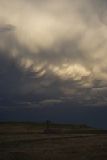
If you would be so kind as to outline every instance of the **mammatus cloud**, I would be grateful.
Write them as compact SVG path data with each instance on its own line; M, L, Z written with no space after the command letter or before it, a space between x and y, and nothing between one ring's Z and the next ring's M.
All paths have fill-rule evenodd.
M14 26L7 24L6 24L2 26L1 24L0 28L0 32L7 32L14 31L15 27L14 29Z
M106 12L107 2L104 0L82 0L78 1L68 0L51 1L47 0L43 1L25 0L11 0L8 2L5 0L0 0L0 54L1 82L2 86L1 95L3 97L2 93L5 93L5 97L12 97L13 94L20 98L15 100L15 103L19 101L27 102L29 104L47 104L52 102L61 103L68 101L72 103L85 104L95 105L107 104L106 96L107 86L106 82L107 78L107 71L106 67L107 61L107 44L106 46L107 38Z

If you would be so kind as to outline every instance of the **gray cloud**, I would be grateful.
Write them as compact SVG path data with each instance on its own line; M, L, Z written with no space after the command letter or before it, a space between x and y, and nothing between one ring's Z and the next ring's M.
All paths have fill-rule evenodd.
M106 45L107 39L106 12L107 2L98 0L92 1L87 0L73 1L66 0L56 2L56 0L50 2L49 0L45 1L15 0L10 3L5 0L0 0L0 71L0 77L1 75L0 86L1 104L3 104L5 98L9 100L10 104L21 104L40 105L42 103L60 103L69 101L71 104L75 102L76 103L86 105L101 105L106 104L106 87L107 73L106 66L107 62Z
M15 29L15 27L9 24L6 24L2 26L1 24L0 28L0 32L8 32L16 30Z

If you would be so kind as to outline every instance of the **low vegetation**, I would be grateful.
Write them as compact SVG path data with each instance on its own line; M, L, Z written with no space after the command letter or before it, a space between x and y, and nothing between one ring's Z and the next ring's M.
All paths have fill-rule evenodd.
M89 127L85 125L81 125L61 124L55 124L49 123L47 127L47 123L40 123L42 124L36 123L0 123L0 160L61 160L66 160L70 159L77 160L106 160L107 158L107 131L105 130L100 130Z

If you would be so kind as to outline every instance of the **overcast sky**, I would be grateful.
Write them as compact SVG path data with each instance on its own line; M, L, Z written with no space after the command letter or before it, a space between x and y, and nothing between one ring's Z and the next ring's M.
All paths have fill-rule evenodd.
M105 121L106 115L105 115L107 103L107 0L37 0L0 0L0 108L1 120L32 120L33 112L36 111L33 120L44 120L47 118L60 121L89 123L100 127L107 126L103 125ZM17 113L17 119L15 117ZM99 123L101 118L101 124Z

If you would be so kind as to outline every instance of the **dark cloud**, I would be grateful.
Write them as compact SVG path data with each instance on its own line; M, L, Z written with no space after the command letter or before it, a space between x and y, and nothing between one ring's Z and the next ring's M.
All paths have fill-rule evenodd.
M0 28L0 32L6 32L15 31L15 26L14 26L10 24L4 24L6 25L1 25Z
M88 115L89 107L95 108L101 106L105 106L107 102L106 98L107 94L107 71L106 67L107 61L107 55L106 53L107 49L106 45L107 39L106 14L107 2L104 0L86 0L74 1L68 0L50 1L18 0L20 1L11 0L12 4L4 0L0 0L0 67L0 109L15 110L22 110L24 113L26 109L36 111L41 117L45 109L46 109L44 120L50 113L51 117L57 115L57 120L60 112L63 110L63 115L65 112L70 116L72 110L74 114L81 115L78 120L85 120L85 114ZM81 112L83 108L88 108L88 111Z
M72 75L71 72L72 66L66 75L66 69L63 76L63 69L60 77L60 72L61 68L59 68L58 73L51 70L59 64L65 63L66 57L71 57L66 61L70 65L75 65L73 64L78 63L86 67L90 66L86 64L90 62L88 61L80 48L77 40L69 42L63 42L58 45L59 48L57 53L53 48L48 50L46 49L42 49L35 53L32 52L25 47L19 44L19 43L13 33L12 35L8 35L6 40L7 48L1 49L0 54L0 84L1 92L0 90L1 100L1 106L13 106L11 105L22 107L32 106L36 106L40 107L41 104L49 105L53 103L63 103L68 101L72 104L76 103L78 105L101 105L106 103L106 85L105 81L95 79L92 74L86 75L81 75L82 70L78 71L79 70L74 68ZM15 48L15 52L18 51L18 55L14 56L12 53ZM27 60L31 60L32 63L29 65L27 65ZM37 67L43 63L45 60L45 64L41 67ZM102 91L98 91L97 88L102 88ZM13 45L8 46L8 41ZM9 40L11 37L11 43ZM84 63L82 62L84 58ZM77 72L76 75L74 72ZM24 63L23 61L24 58ZM69 74L70 71L70 76ZM93 90L94 87L94 92Z

